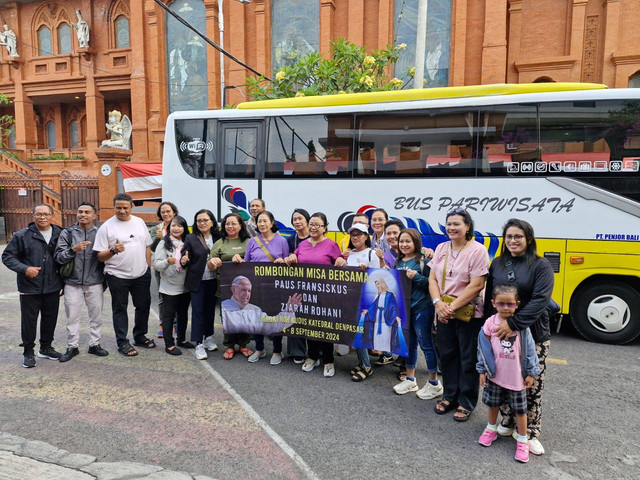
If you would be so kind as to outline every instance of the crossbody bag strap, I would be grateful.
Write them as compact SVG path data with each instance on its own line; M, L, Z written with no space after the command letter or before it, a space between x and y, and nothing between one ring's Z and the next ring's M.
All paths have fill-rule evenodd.
M272 255L266 248L264 244L261 241L258 235L257 234L254 238L256 242L270 260L271 262L275 262L275 258Z
M442 276L442 281L441 294L444 294L445 281L446 275L446 270L447 266L450 244L451 243L447 244L447 248L445 254L445 261Z

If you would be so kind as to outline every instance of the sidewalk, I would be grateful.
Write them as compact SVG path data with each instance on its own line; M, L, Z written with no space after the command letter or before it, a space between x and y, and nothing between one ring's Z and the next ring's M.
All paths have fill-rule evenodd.
M153 480L212 480L210 477L168 470L158 466L132 462L97 462L95 457L88 455L70 453L45 442L26 439L18 436L0 432L0 480L14 480L18 478L31 479L64 480L123 480L131 478Z

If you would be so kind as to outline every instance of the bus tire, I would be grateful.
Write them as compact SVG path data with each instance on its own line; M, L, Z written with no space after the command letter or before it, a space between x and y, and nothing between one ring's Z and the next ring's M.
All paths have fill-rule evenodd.
M611 281L601 284L591 284L581 288L576 292L571 303L570 312L571 321L576 330L586 339L595 342L613 344L624 344L632 341L640 335L640 292L622 282Z

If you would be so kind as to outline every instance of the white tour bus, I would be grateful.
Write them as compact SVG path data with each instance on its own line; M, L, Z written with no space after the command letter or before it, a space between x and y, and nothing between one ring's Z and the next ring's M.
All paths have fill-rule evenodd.
M554 297L579 332L589 340L623 344L640 336L640 89L606 89L603 85L544 83L539 84L460 87L297 98L246 103L233 110L175 112L168 117L163 158L163 199L176 203L189 222L198 208L210 208L219 218L235 210L248 219L248 205L252 198L262 198L285 232L291 231L290 216L295 207L326 213L332 233L338 240L350 225L353 215L380 207L422 233L424 244L433 248L445 239L443 225L447 210L464 206L475 220L476 240L485 244L492 258L498 252L503 223L515 216L533 224L540 254L549 259L556 273Z

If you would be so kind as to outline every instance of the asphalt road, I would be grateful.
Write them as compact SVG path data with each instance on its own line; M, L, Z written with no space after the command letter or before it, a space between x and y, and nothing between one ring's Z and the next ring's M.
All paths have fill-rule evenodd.
M112 354L103 359L86 354L88 327L82 326L81 355L65 364L38 358L38 367L28 370L21 367L19 308L14 274L0 266L0 431L50 443L71 452L94 455L101 461L129 460L226 479L318 478L322 479L397 478L404 477L450 479L488 477L510 479L526 475L544 479L640 479L640 355L639 342L624 347L586 343L569 329L553 336L544 399L542 442L548 452L524 465L514 462L515 440L501 439L488 449L476 444L486 422L486 407L480 405L466 424L455 423L450 415L438 416L433 411L434 401L422 401L414 395L398 396L391 391L397 370L391 366L377 368L374 375L362 383L353 383L346 372L357 363L355 354L337 358L335 378L323 378L320 368L306 374L288 358L280 366L269 366L268 357L250 365L240 354L230 361L222 360L220 350L201 362L189 354L177 358L165 354L163 348L141 351L137 358L125 358L117 353L110 318L110 296L105 296L103 344ZM60 351L65 349L64 310L61 305L55 345ZM427 380L423 358L418 370L419 384ZM156 332L157 321L151 319L150 334ZM216 340L221 344L221 327L216 327Z

